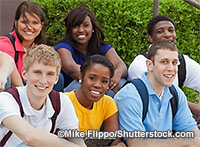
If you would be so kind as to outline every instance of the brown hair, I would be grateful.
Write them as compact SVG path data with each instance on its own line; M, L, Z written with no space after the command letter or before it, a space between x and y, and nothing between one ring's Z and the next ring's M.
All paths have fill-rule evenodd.
M34 2L29 1L25 1L21 3L17 8L15 15L14 21L13 30L16 30L17 36L18 36L20 41L22 42L23 39L21 35L19 34L18 29L15 25L15 19L17 22L21 16L26 19L27 19L25 14L26 12L33 16L33 14L36 14L39 18L41 22L41 23L45 23L45 16L40 5ZM46 44L45 29L44 24L40 33L35 39L35 43L38 44Z

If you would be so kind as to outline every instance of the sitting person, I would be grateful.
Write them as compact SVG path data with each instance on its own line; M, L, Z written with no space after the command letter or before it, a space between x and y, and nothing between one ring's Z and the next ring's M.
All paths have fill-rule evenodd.
M178 66L179 68L178 72L173 83L181 88L184 87L192 88L200 93L200 65L192 59L187 56L188 55L183 55L179 53L179 60L185 60L185 65L181 62L182 63ZM174 22L168 17L163 15L159 15L157 16L152 18L149 22L147 27L148 37L149 41L152 43L156 42L158 40L169 40L175 43L176 39L176 30ZM146 60L148 59L143 55L141 54L137 56L131 64L128 70L128 80L141 77L142 73L146 71L147 71ZM196 115L200 115L200 105L189 102L188 103L189 107L193 114ZM181 66L185 66L185 68L181 68ZM180 77L185 77L186 78L182 78ZM185 75L182 74L185 73Z
M152 44L148 51L146 63L147 68L149 72L144 72L139 80L141 81L140 86L144 83L143 93L145 87L148 94L148 103L146 117L143 117L144 110L142 98L137 88L134 84L130 83L126 85L115 95L114 99L118 107L119 113L119 121L121 130L132 131L145 131L148 133L155 131L171 131L173 130L177 132L184 131L194 131L195 137L196 138L180 139L167 138L163 139L157 138L152 139L147 137L149 139L139 138L123 138L129 146L190 146L200 146L200 132L197 128L196 123L192 116L187 104L187 99L183 92L182 92L180 88L173 86L177 94L177 110L174 116L172 113L174 109L170 103L172 96L171 91L169 87L171 87L178 70L179 59L178 58L178 50L174 43L170 41L164 40L160 40Z
M35 146L77 146L75 145L86 146L81 138L68 138L68 141L60 138L53 134L58 129L68 130L69 129L78 129L78 120L72 104L69 98L63 94L52 90L53 86L58 80L58 76L60 71L61 65L61 61L59 56L55 50L51 47L42 44L34 46L27 51L23 58L23 70L22 75L24 79L27 83L26 86L14 88L14 87L8 88L9 92L1 92L0 95L0 129L0 139L1 141L0 146L10 147L17 146L23 143L23 142L28 145ZM57 112L57 117L52 117L55 116L55 112ZM55 103L58 104L54 109ZM57 110L58 106L60 106L58 112ZM6 138L10 133L10 137ZM50 94L54 92L54 95Z
M114 74L114 68L112 64L106 57L99 55L92 55L85 60L81 66L80 69L81 74L79 79L81 80L81 85L80 89L65 93L71 100L75 108L76 113L78 118L79 118L79 130L85 132L86 134L88 130L96 130L100 131L101 126L104 122L103 131L115 131L119 129L118 122L118 112L117 107L113 99L109 96L105 95L111 79ZM120 140L119 138L112 142L112 146L113 145L119 144Z
M105 43L104 39L104 35L102 29L97 23L92 12L85 7L81 6L75 8L69 12L68 16L65 19L66 33L64 39L56 45L55 49L59 54L61 58L62 68L62 73L64 77L64 86L67 87L64 91L69 91L80 88L80 84L78 82L80 75L80 66L83 62L86 59L90 56L94 54L99 54L104 56L111 61L114 66L114 74L108 87L113 91L108 95L112 96L119 90L121 86L125 81L125 79L121 80L121 84L119 79L126 78L127 74L127 69L124 63L117 54L113 47L110 45Z

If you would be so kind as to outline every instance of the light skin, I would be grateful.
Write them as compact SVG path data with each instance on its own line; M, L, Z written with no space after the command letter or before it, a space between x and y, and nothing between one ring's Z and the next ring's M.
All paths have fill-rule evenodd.
M79 51L83 53L83 54L87 54L87 49L89 41L92 35L93 28L90 17L88 16L86 16L84 20L79 26L75 26L72 30L72 36L73 38L78 44ZM112 78L110 83L109 88L115 92L117 92L120 88L119 82L121 78L122 77L126 77L127 75L127 69L125 64L124 63L117 54L115 50L112 48L107 52L105 56L111 61L115 68L115 70L113 78ZM72 57L71 52L63 48L58 49L58 51L61 58L62 66L62 70L63 68L64 72L71 76L73 78L77 80L79 80L80 74L80 65L76 64Z
M19 33L22 37L23 38L22 43L25 48L29 48L33 43L35 39L39 34L43 26L43 23L45 22L41 22L39 18L35 13L31 14L30 14L26 12L25 11L26 18L25 18L21 15L19 19L20 20L15 20L15 25L18 30ZM27 17L27 21L26 19Z
M56 71L56 66L46 65L42 64L44 63L38 63L36 60L27 72L25 69L23 72L23 76L26 81L27 79L27 94L29 102L32 107L37 110L40 110L44 104L46 100L47 96L52 89L54 84L56 83L58 79L58 75ZM53 146L51 147L58 146L85 146L85 145L82 139L78 138L74 139L70 139L71 142L68 141L63 139L58 138L56 135L52 134L37 128L34 128L20 116L16 115L13 115L6 118L2 121L5 127L7 128L17 135L25 144L33 146Z
M147 77L152 87L157 94L159 96L160 96L164 88L164 87L169 86L167 87L171 86L177 71L178 61L178 52L176 51L171 51L167 49L159 49L155 55L153 61L149 60L146 61L147 69L148 67L148 72ZM200 144L200 132L197 128L193 130L190 130L195 132L195 139L191 138L186 139L182 138L178 139L172 138L174 139L143 139L139 138L129 139L127 141L128 146L141 146L157 147L161 146L165 147L172 146L176 147L189 146L199 146Z
M13 60L9 55L5 53L0 51L0 91L3 91L5 87L5 85L7 81L7 79L13 70L15 65L15 64Z
M169 40L173 42L177 41L176 40L176 36L175 27L170 21L159 21L159 22L155 24L154 29L153 27L152 35L148 35L148 38L151 43L155 42L159 40ZM195 104L195 103L188 102L188 105L190 109L194 115L200 115L200 108L199 104ZM200 98L200 93L199 96Z
M93 105L93 103L99 101L104 95L107 90L108 85L109 87L110 77L110 72L108 68L103 65L94 63L96 64L94 64L90 65L85 74L81 76L81 80L82 80L81 84L81 88L77 91L75 93L78 100L81 105L88 109L92 109ZM104 131L114 131L119 129L118 120L118 113L116 113L104 121ZM113 145L124 146L124 144L123 143L119 143L121 142L120 139L116 139L112 144Z

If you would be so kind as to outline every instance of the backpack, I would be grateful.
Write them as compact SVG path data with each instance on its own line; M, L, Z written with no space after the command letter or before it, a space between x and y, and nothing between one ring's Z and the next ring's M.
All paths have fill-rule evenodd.
M143 105L143 111L142 122L143 122L146 116L148 110L149 100L149 95L146 87L144 83L141 79L134 79L130 81L128 81L124 84L132 83L136 88L141 98ZM169 87L170 93L174 96L170 99L172 111L172 118L173 120L177 112L178 106L178 95L176 90L174 86L172 85L173 86Z
M183 84L186 78L186 66L185 59L183 55L184 54L180 54L180 52L178 56L180 63L178 66L178 86L182 89L183 88ZM145 53L140 53L147 58L147 52Z
M8 34L4 36L8 37L13 46L15 53L15 59L14 57L15 63L17 63L18 59L18 55L19 53L16 49L15 44L15 40L14 36L10 35L12 34Z
M54 90L52 90L49 95L51 102L55 112L54 113L52 117L51 116L52 123L52 127L50 132L53 133L54 127L55 129L55 124L57 117L58 113L59 115L60 109L60 96L59 92L58 92ZM10 93L15 99L18 104L20 109L21 117L25 116L24 115L24 113L22 105L20 100L19 95L17 88L12 86L13 87L8 88L6 91ZM12 133L10 130L2 139L0 143L0 146L4 146L7 141L12 134Z

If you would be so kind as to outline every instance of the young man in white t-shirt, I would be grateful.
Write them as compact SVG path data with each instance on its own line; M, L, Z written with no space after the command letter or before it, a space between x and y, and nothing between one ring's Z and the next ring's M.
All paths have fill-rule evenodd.
M2 139L9 130L13 132L7 141L5 145L9 147L17 146L23 142L28 145L35 146L79 146L86 146L81 138L69 138L68 140L62 139L53 134L49 133L52 127L52 123L51 118L54 113L55 112L50 99L49 94L52 90L54 85L58 80L58 76L60 71L61 65L60 57L53 48L45 45L39 45L33 47L24 55L23 62L23 77L26 82L26 86L22 87L17 87L17 89L24 113L24 117L22 119L20 112L19 106L14 98L10 93L6 92L0 93L0 139L2 142ZM63 94L59 92L60 98L60 111L57 117L55 124L55 128L53 132L54 134L57 129L61 129L65 130L72 129L78 129L78 120L75 113L73 106L69 98Z

